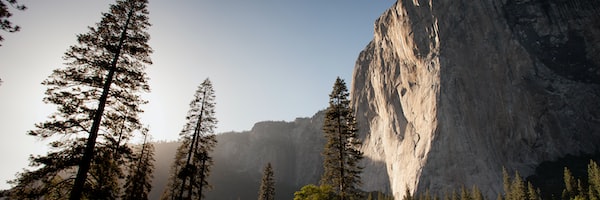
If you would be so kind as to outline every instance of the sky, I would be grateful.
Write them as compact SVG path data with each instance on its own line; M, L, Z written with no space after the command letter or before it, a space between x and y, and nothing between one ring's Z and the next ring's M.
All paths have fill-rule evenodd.
M217 133L250 130L254 123L267 120L280 121L291 121L298 117L309 117L328 106L328 97L336 77L344 78L349 88L355 62L360 52L373 37L373 23L395 0L305 0L301 1L283 0L184 0L178 1L150 0L149 6L151 27L148 31L151 37L149 43L155 52L151 55L154 64L147 67L151 92L142 96L150 102L143 106L142 122L149 125L153 140L168 141L176 140L184 123L184 119L197 86L208 77L213 82L216 98ZM12 22L22 27L21 31L16 33L0 32L5 39L0 47L0 77L3 82L0 86L0 153L0 189L8 188L7 180L14 179L16 173L28 167L28 156L45 153L48 141L41 141L25 134L37 123L43 122L57 108L42 102L46 88L41 83L55 69L64 67L62 57L70 45L76 44L76 35L87 32L87 28L100 21L102 12L107 12L112 1L84 0L19 0L29 8L23 12L13 10Z

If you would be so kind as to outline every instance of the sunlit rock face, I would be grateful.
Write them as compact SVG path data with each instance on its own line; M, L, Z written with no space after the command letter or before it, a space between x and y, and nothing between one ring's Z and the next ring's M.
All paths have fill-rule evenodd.
M502 189L502 166L510 171L517 170L524 176L532 174L539 163L569 154L597 152L600 140L600 3L596 0L483 0L479 1L453 0L419 1L398 1L376 21L374 38L360 55L356 63L351 88L353 106L356 110L360 134L365 139L363 150L368 161L363 176L363 190L390 190L396 198L401 198L407 187L414 192L420 192L428 188L436 192L475 184L487 195L494 198Z

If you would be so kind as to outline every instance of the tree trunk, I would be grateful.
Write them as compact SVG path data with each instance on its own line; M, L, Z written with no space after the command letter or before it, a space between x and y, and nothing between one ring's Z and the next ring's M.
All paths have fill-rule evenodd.
M206 152L204 150L201 155L202 157L201 156L202 161L201 170L200 178L201 184L199 188L199 199L202 199L203 186L204 186L203 184L205 180L205 175L204 173L206 165L207 156L208 156Z
M340 194L341 200L345 200L345 196L344 173L344 147L345 147L342 135L342 124L340 108L338 108L338 128L339 156L340 162L339 160L340 174L340 186L339 184Z
M99 100L98 108L94 114L93 123L89 135L81 162L79 166L75 181L70 194L70 200L80 200L82 196L83 189L91 163L94 155L94 151L97 137L106 102L110 88L116 69L116 65L122 49L124 41L127 36L126 32L128 28L131 19L133 15L133 10L130 10L124 27L121 33L118 45L115 54L111 63L110 69L105 82L103 86L103 91L101 96Z
M191 144L190 143L190 148L188 152L188 156L186 162L186 167L190 165L192 153L196 152L198 144L199 136L200 129L204 111L204 107L207 91L204 91L202 100L201 105L200 113L194 132ZM183 178L180 193L179 195L180 199L183 199L183 195L185 183L187 179L187 175L186 174ZM188 197L191 199L193 187L193 175L190 175L190 187L188 193Z

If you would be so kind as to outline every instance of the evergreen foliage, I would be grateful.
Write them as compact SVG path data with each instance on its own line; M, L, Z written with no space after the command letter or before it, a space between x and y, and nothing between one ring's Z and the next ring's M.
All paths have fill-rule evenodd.
M361 143L358 138L355 117L350 106L349 94L345 82L338 77L334 85L333 90L330 95L329 106L326 111L323 130L327 142L323 151L324 161L324 173L321 179L321 184L331 185L338 194L342 200L349 199L361 199L361 194L357 188L361 184L360 175L362 168L358 165L363 156L359 149Z
M10 6L16 9L21 11L26 9L26 6L23 5L18 3L17 0L0 0L0 30L6 31L9 32L16 32L20 30L20 27L17 25L13 25L9 18L12 17L12 13L9 10L8 6ZM3 41L4 39L0 34L0 42ZM2 47L1 42L0 44Z
M65 54L66 67L55 70L42 84L47 86L44 102L54 104L58 110L50 116L48 121L36 124L36 129L28 132L28 134L49 142L50 150L46 155L30 156L30 166L36 170L27 170L17 175L17 179L10 182L15 186L11 195L16 199L38 198L49 195L63 198L68 196L72 199L91 198L113 199L119 197L119 180L123 175L123 165L131 155L132 151L126 143L137 134L141 134L142 126L138 116L142 111L140 106L146 103L140 96L139 92L150 92L144 66L152 63L149 56L152 51L148 45L149 35L146 31L150 25L148 21L147 0L119 0L111 6L109 13L103 13L101 21L94 27L90 27L88 32L77 36L77 44L70 47Z
M481 200L485 199L483 195L477 186L474 186L470 189L464 186L460 186L462 187L458 190L444 191L439 197L437 192L432 192L428 189L423 193L417 194L419 195L412 194L408 188L402 198L404 200L441 200L439 199L448 200Z
M589 186L588 191L588 195L590 199L600 199L600 168L597 163L591 160L590 159L590 163L589 163L587 168L588 174L588 184Z
M379 192L377 194L377 200L394 200L393 196L384 194L385 193Z
M484 200L484 197L482 193L478 187L474 185L472 189L472 196L473 200Z
M311 184L305 186L301 188L301 190L294 193L294 200L338 200L340 199L339 195L334 192L331 185L326 185L316 186Z
M515 172L514 178L512 179L504 167L503 170L504 194L501 198L505 200L537 200L541 199L539 190L533 187L533 186L530 182L523 180L519 173Z
M210 80L206 79L197 89L193 99L190 104L190 109L186 118L187 121L180 134L180 138L181 146L178 147L171 170L171 175L169 182L162 195L162 199L200 199L204 196L203 189L208 189L210 186L207 180L211 167L213 164L213 160L209 153L212 152L217 142L214 133L217 121L215 117L215 97L213 87Z
M261 182L260 190L259 191L259 195L258 199L261 200L274 200L275 194L275 187L274 174L273 169L271 163L268 163L263 172L263 176Z
M149 135L145 134L143 143L138 147L137 151L133 155L133 159L130 163L127 176L125 181L124 188L124 193L122 197L123 200L148 200L148 194L152 187L152 183L154 167L154 145L148 141L148 136Z
M600 167L591 159L587 167L587 181L575 178L569 169L565 167L563 171L564 183L564 189L561 197L553 197L550 199L577 200L600 200L600 192L598 192L600 187ZM503 167L504 194L499 194L497 197L498 200L538 200L542 199L540 190L534 187L532 183L523 179L517 171L512 178ZM442 195L444 200L481 200L485 199L480 190L475 185L471 190L461 187L459 193L455 190L450 192L446 192ZM436 199L435 194L432 198L428 190L423 194L417 195L412 195L408 189L402 199L407 200L417 199L419 200Z
M581 180L574 177L569 169L565 167L564 170L564 180L565 188L562 193L562 199L566 200L579 199L591 199L595 200L600 199L600 191L599 193L600 185L600 168L597 163L591 160L587 167L587 174L588 172L587 183Z

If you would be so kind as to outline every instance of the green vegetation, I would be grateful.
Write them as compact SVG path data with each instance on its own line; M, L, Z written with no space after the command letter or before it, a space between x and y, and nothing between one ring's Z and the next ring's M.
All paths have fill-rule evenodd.
M337 195L330 185L326 185L316 186L311 184L305 186L301 188L301 190L294 193L294 200L339 200L341 196Z
M323 163L324 169L324 173L321 179L321 185L331 185L339 196L341 200L352 199L362 199L362 194L357 188L361 184L360 175L362 169L358 164L363 157L362 152L358 149L362 142L358 139L355 118L353 111L350 107L349 93L343 80L338 77L335 82L333 89L330 95L329 106L326 111L324 121L323 132L327 141L323 153L324 159Z
M574 177L571 172L568 168L564 168L564 180L565 188L562 193L562 199L569 199L574 200L583 199L590 199L595 200L600 199L600 168L596 162L590 161L587 167L587 174L588 172L587 182L581 180Z
M536 200L540 199L540 193L539 189L534 188L532 184L528 181L524 181L518 172L515 172L514 178L511 178L505 169L503 169L503 181L504 195L497 198L499 199L510 200Z
M448 200L483 200L484 196L483 195L477 186L474 186L470 189L463 186L458 190L446 191L440 194L443 194L438 197L437 193L433 193L429 190L427 190L423 193L416 195L412 195L408 187L402 199L405 200L441 200L439 199Z
M572 172L566 167L564 168L563 173L564 188L561 196L542 197L542 191L538 189L530 182L523 179L517 171L512 178L504 168L503 171L503 183L504 193L497 197L498 200L532 200L551 199L574 200L596 200L600 199L600 166L592 160L590 160L587 166L587 176L584 180L574 177ZM463 187L458 191L443 192L441 196L445 200L480 200L485 199L480 190L475 186L470 190ZM408 189L403 197L403 200L436 200L440 199L434 194L432 196L429 190L422 194L416 195L412 195Z
M258 199L261 200L274 200L275 198L275 187L274 174L273 169L271 163L268 163L263 172L263 176L261 182Z
M367 196L367 200L394 200L394 197L390 195L382 193L383 192L378 191L376 192L371 192L366 195Z
M163 193L162 199L200 199L204 197L203 189L211 188L207 180L213 163L212 156L208 153L211 153L217 143L214 131L217 121L215 117L215 96L212 84L210 80L206 79L197 89L190 104L190 109L186 118L187 122L180 133L180 140L181 144L177 150L173 164L171 168L171 176L168 184Z

